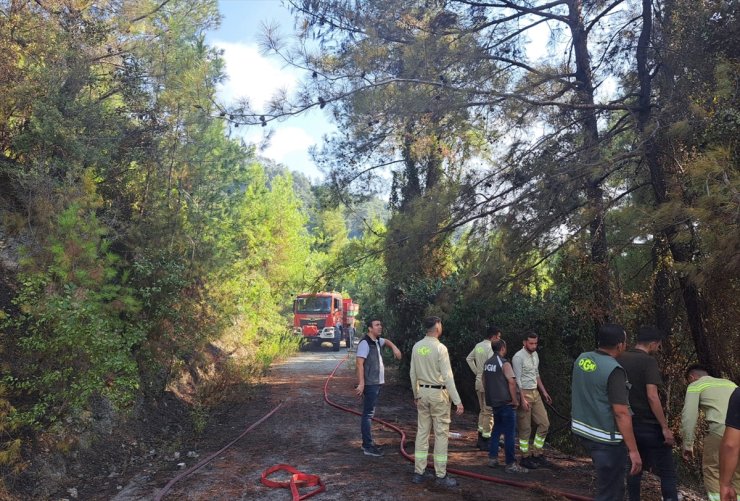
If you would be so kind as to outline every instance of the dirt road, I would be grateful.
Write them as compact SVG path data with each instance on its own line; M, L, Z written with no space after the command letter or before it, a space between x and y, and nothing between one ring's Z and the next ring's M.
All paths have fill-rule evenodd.
M260 500L289 501L291 497L288 489L271 489L261 484L260 477L263 471L276 464L288 464L303 472L320 476L327 490L311 498L320 501L335 501L351 499L395 500L416 499L422 496L426 500L506 500L511 501L561 499L543 492L541 486L587 496L591 495L593 482L590 461L583 458L571 458L548 449L547 456L559 466L555 469L539 469L525 476L508 474L486 466L487 453L474 449L476 434L475 416L473 412L454 418L450 429L463 435L450 441L450 467L519 482L531 482L532 488L527 490L470 478L460 478L460 487L453 489L439 489L432 483L419 486L411 483L412 464L400 454L400 436L394 431L377 423L373 428L374 438L385 451L385 457L370 457L362 454L358 416L338 410L324 402L323 389L329 375L347 354L345 349L335 353L326 347L303 352L273 366L261 385L247 398L214 418L204 434L192 443L183 443L177 459L156 462L115 482L100 486L97 492L87 492L81 499L112 499L116 501L151 500L171 480L228 443L282 402L280 409L201 469L177 482L163 498L167 500ZM406 450L412 454L416 416L407 382L401 380L392 363L386 369L386 385L381 393L376 416L403 429L407 435ZM354 374L350 361L343 364L327 385L331 400L338 404L359 410L361 402L353 394ZM275 475L272 479L283 480L287 476ZM186 456L191 451L198 454L198 458Z

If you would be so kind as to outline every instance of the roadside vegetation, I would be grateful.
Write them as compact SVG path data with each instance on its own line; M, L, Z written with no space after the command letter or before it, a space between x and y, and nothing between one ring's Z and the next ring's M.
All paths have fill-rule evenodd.
M292 0L288 3L301 23L296 44L266 29L264 47L309 72L297 98L277 97L267 111L218 101L215 87L224 77L220 53L205 42L205 33L219 22L216 3L209 0L169 1L0 0L0 431L0 469L10 484L38 454L68 453L91 444L82 438L104 417L122 425L173 392L189 404L197 431L231 385L260 376L274 360L298 349L290 326L292 297L299 292L337 289L360 303L360 317L375 313L385 319L386 332L408 357L425 315L440 315L465 406L475 408L472 379L463 360L489 323L498 324L513 347L524 330L542 335L542 370L559 415L570 415L570 365L579 352L593 347L599 323L621 322L631 334L640 324L654 324L670 335L661 356L669 421L677 433L683 399L683 369L697 360L717 375L740 381L740 201L737 16L732 2L691 0L591 2L565 0L532 7L530 2ZM326 110L340 129L314 156L327 177L319 184L262 158L236 134L245 127L260 127L312 106ZM549 26L544 56L532 56L527 44L537 26ZM567 448L570 436L563 432L552 439ZM688 465L686 474L699 475L698 465Z

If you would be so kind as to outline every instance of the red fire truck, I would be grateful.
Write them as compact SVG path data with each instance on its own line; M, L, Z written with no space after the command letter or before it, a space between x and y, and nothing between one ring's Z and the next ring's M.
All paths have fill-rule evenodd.
M350 299L343 299L341 294L336 292L300 293L294 301L294 313L293 330L294 334L302 336L302 343L321 343L327 341L332 343L334 351L339 351L342 338L347 342L347 347L350 347L351 340L348 341L348 336L354 333L354 319L360 307Z

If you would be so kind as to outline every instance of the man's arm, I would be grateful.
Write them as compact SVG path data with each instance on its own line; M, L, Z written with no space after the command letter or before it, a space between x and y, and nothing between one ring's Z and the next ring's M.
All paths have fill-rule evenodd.
M410 380L412 388L414 403L415 405L418 398L418 388L416 372L414 356L413 351L412 352L410 364Z
M544 399L548 404L552 404L552 400L550 396L545 388L539 375L537 377L537 385L540 393Z
M517 381L517 385L521 388L521 378L523 367L523 358L516 353L512 358L511 363L514 374Z
M507 380L508 385L510 393L512 400L511 406L516 409L519 405L518 388L516 383L516 379L512 368L510 363L508 362L503 365L503 372Z
M523 369L523 357L519 355L519 351L514 356L511 361L512 368L515 376L515 380L521 394L521 378L522 373ZM520 404L524 411L527 412L529 411L530 405L522 393L521 395Z
M720 447L719 458L719 469L720 497L721 501L736 501L737 495L732 482L734 473L737 467L740 450L740 429L738 429L727 426L724 433Z
M473 373L477 374L477 366L475 358L475 348L473 348L473 350L467 355L466 360L466 361Z
M628 450L631 463L630 475L636 475L641 471L642 465L641 457L637 448L632 425L632 419L628 405L624 404L619 404L613 403L611 405L614 415L617 427L621 434Z
M690 460L693 456L693 446L695 434L695 429L698 417L699 409L700 393L691 391L691 384L686 393L682 414L681 426L683 442L683 449L682 454L685 460Z
M674 437L672 432L668 426L667 421L662 406L658 392L658 387L654 384L646 384L646 390L649 406L656 419L657 419L661 427L664 438L664 443L671 447L674 443Z
M395 358L399 360L402 358L402 354L395 344L391 341L389 339L383 338L384 340L384 346L386 345L390 347L391 348Z
M464 408L456 388L453 374L450 363L449 356L447 349L444 345L441 345L438 353L439 359L439 369L450 397L455 405L456 407L456 414L460 415L464 413Z
M364 391L364 387L365 383L364 378L364 363L365 359L357 356L356 361L356 374L358 382L355 392L358 396L362 395Z

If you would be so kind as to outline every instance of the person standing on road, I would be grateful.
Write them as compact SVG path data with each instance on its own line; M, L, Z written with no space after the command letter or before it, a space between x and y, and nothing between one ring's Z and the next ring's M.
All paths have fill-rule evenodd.
M501 333L499 328L495 326L489 326L484 340L476 344L472 351L466 356L466 361L475 375L475 388L477 395L480 409L478 417L478 440L476 446L479 450L489 450L489 443L494 422L493 418L492 409L486 403L486 396L484 391L482 382L483 366L494 354L491 346L493 342L501 339Z
M641 459L634 436L630 412L627 374L616 359L626 348L626 333L620 325L606 324L600 327L598 333L598 350L583 353L574 361L572 377L571 431L580 437L584 446L590 453L596 472L597 488L595 501L623 501L625 486L624 474L628 452L631 463L630 474L635 475L641 471Z
M740 389L736 388L733 392L728 403L728 409L725 424L726 425L720 447L720 457L719 461L720 471L719 481L720 485L720 497L721 501L740 501L740 460Z
M495 418L495 423L489 447L489 467L499 467L498 454L500 446L499 438L504 434L505 469L506 473L528 473L528 469L517 464L515 456L516 409L519 405L518 391L513 370L509 361L505 358L506 352L506 342L500 339L492 343L493 356L484 363L482 379L486 402L493 410Z
M377 317L370 317L366 323L368 331L358 345L356 356L356 372L358 383L356 387L356 394L363 397L363 410L361 418L362 449L365 455L382 457L383 453L373 441L371 431L371 421L374 415L381 387L384 382L384 367L381 349L385 345L391 348L396 359L401 359L402 354L394 343L382 337L382 323Z
M448 446L450 417L450 400L456 405L456 415L462 415L464 409L455 385L447 348L438 340L443 331L440 317L432 316L424 319L423 326L426 330L426 336L414 345L411 356L410 378L414 397L414 403L417 408L418 420L415 444L415 472L412 478L413 483L419 484L424 481L428 459L429 437L432 428L434 433L434 464L436 476L436 485L444 487L456 487L459 481L447 475Z
M548 467L553 466L542 454L547 433L549 429L549 420L543 401L551 404L552 400L545 388L539 375L538 336L535 332L529 332L524 336L522 349L517 352L512 359L512 365L521 396L521 403L517 410L517 422L519 438L519 446L522 456L521 465L530 469L541 467ZM533 422L536 427L532 450L530 454L530 441Z
M705 368L700 365L691 365L686 372L686 377L689 384L687 388L682 414L681 424L683 440L683 447L682 456L687 462L693 458L693 446L695 438L695 430L700 409L704 414L705 420L708 424L708 433L704 438L702 464L703 481L710 501L718 501L720 497L719 470L719 448L725 428L725 424L729 400L737 385L730 380L711 377Z
M672 451L674 440L673 434L668 425L659 396L658 389L662 384L662 376L656 359L652 356L662 348L663 333L654 326L642 326L637 331L635 347L624 352L617 358L617 362L624 368L631 386L629 390L629 403L633 412L632 425L639 453L643 463L643 470L653 469L661 480L661 493L664 501L678 501L677 478ZM627 486L629 501L639 501L642 472L635 475L627 475Z

